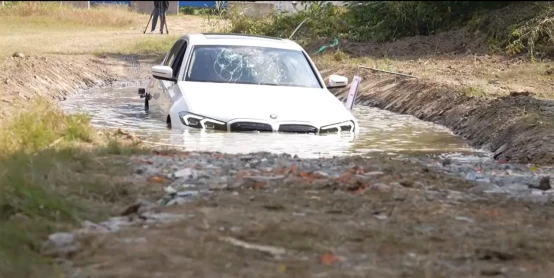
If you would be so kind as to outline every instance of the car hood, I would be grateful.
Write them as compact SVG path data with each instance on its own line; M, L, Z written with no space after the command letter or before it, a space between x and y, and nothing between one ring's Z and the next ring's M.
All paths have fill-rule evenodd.
M338 99L325 89L257 85L219 83L183 82L180 86L191 112L200 115L222 121L229 121L235 119L253 119L271 122L297 121L308 122L321 126L336 123L353 119L352 113ZM273 114L277 115L275 121L269 117Z

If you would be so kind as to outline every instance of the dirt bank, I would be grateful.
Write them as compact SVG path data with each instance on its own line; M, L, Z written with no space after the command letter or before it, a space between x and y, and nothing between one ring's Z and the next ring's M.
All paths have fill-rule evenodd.
M540 100L526 94L507 96L494 99L488 99L469 96L459 87L437 83L427 79L418 80L386 74L374 74L358 70L354 68L347 67L343 68L321 71L326 75L333 73L343 74L351 78L358 73L364 78L357 102L400 113L413 115L423 120L430 121L449 127L457 134L466 138L476 147L487 149L495 152L496 159L521 163L554 164L554 102L549 100ZM346 97L348 89L335 92L338 97Z
M144 77L149 66L154 61L148 60L140 60L136 57L127 56L99 57L88 55L69 56L65 55L36 55L30 56L23 53L19 53L7 59L0 65L0 92L2 92L2 109L0 109L0 119L8 117L25 108L29 101L40 97L48 99L62 100L69 95L85 89L110 85L115 80L129 79L140 75Z

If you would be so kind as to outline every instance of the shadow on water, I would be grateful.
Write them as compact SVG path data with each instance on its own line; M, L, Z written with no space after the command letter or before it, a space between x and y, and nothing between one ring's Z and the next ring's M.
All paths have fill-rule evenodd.
M119 128L132 132L148 144L181 148L191 151L216 151L230 153L246 153L262 151L295 154L301 157L321 157L351 155L395 155L423 156L448 153L485 154L469 147L466 141L452 133L444 127L420 120L412 116L396 114L376 108L361 106L355 107L353 112L360 123L360 133L356 135L350 134L311 135L305 134L261 133L234 133L193 130L167 130L164 116L159 114L145 114L143 100L137 96L137 84L133 83L123 88L109 88L95 89L85 93L73 96L62 102L62 107L68 112L85 112L92 117L92 124L98 127L118 129Z

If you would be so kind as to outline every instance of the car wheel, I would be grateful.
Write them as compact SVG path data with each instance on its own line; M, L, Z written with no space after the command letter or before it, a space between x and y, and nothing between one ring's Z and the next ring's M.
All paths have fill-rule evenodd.
M166 119L167 128L171 129L171 119L169 115L168 115Z

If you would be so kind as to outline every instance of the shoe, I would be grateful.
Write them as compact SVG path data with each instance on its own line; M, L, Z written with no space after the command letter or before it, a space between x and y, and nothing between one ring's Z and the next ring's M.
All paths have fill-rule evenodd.
M154 34L154 33L153 29L151 32L150 30L150 34Z

